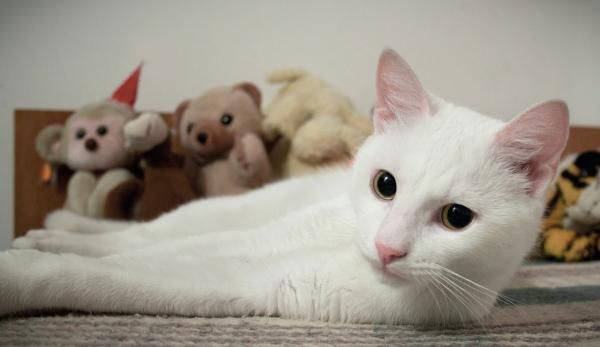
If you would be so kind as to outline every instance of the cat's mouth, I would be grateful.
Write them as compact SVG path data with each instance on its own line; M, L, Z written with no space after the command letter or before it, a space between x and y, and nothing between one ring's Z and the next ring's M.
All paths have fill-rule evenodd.
M408 268L407 265L399 263L394 263L384 266L380 261L367 258L371 266L375 272L379 274L382 282L388 283L392 285L406 285L411 283L414 281Z

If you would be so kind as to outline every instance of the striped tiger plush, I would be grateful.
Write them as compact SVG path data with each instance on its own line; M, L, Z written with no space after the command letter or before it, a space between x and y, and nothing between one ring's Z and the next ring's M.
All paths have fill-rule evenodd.
M574 157L569 157L561 163L562 170L548 193L547 209L543 223L542 242L542 252L547 257L562 261L570 262L587 260L600 258L600 151L594 150L580 153Z

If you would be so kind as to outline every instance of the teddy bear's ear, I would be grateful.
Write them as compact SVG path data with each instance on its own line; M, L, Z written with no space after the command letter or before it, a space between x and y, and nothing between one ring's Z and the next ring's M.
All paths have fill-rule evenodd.
M251 97L255 104L258 109L262 108L261 107L261 97L262 99L261 93L258 87L254 84L250 82L243 82L238 84L233 87L234 90L237 89L241 90L245 92Z
M189 105L191 101L190 99L185 99L187 100L182 101L177 107L173 115L174 117L174 123L175 129L179 130L180 123L182 119L183 114L189 106Z
M64 126L60 125L51 125L44 128L36 137L36 149L39 155L45 160L51 163L63 163L65 158L64 159L61 150L61 143L63 140Z

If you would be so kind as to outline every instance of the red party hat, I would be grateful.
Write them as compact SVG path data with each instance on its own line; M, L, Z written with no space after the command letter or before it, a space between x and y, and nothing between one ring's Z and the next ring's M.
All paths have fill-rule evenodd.
M137 95L139 80L143 63L141 63L127 78L114 92L111 97L112 100L125 104L134 109L134 103L135 105Z

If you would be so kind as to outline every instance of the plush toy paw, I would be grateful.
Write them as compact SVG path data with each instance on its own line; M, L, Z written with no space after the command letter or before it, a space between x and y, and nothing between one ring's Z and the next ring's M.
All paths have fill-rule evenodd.
M234 166L240 178L247 182L259 180L264 181L265 170L268 170L266 151L262 142L259 137L254 134L246 134L245 136L235 143L232 153Z
M551 228L545 232L544 237L543 246L544 254L552 258L569 262L573 262L592 259L596 257L600 254L598 234L594 233L583 234L579 234L572 230L556 228Z
M600 250L598 247L598 234L588 234L590 235L580 236L574 240L569 248L564 255L564 260L567 262L573 262L592 259L596 257Z
M78 214L86 215L88 210L88 202L97 185L97 181L95 177L92 173L84 171L78 171L73 175L69 181L67 191L67 197L65 203L65 208Z
M575 238L576 234L574 231L557 228L553 228L546 231L544 235L543 250L545 255L557 259L563 259L564 255L568 248Z
M169 130L167 125L159 114L153 113L144 113L133 120L129 122L124 126L125 142L125 147L129 150L135 152L144 152L149 150L166 140L169 134Z
M64 209L60 209L52 212L47 215L44 221L44 225L45 229L56 230L64 230L69 231L76 232L80 231L81 227L79 221L83 217L68 210Z

